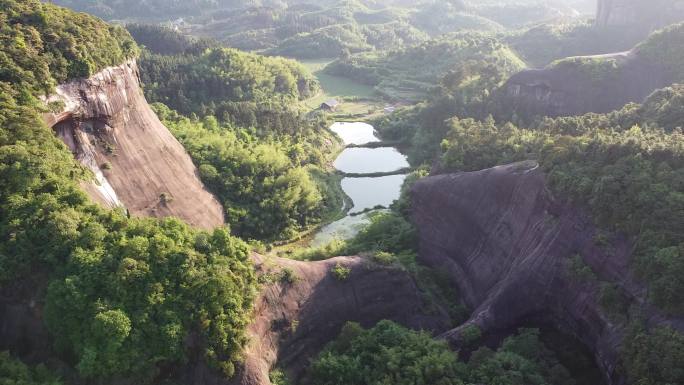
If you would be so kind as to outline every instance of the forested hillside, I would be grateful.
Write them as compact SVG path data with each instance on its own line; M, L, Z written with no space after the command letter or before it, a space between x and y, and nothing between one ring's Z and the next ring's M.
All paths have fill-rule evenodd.
M85 12L107 19L119 19L131 17L147 17L151 18L160 17L177 17L190 14L198 14L203 10L216 8L218 4L231 7L234 6L239 7L250 5L253 1L245 0L222 0L218 2L214 0L193 0L180 2L165 0L146 0L140 1L128 0L113 2L98 0L93 1L85 0L57 0L56 4L74 9L78 11Z
M487 35L474 33L461 33L439 39L431 40L422 44L381 54L372 53L349 56L332 63L325 69L326 73L344 77L366 84L374 86L379 93L390 99L422 101L435 90L442 81L447 82L458 88L464 99L477 97L498 86L513 73L522 69L525 65L511 50L508 46Z
M684 30L682 23L651 31L673 18L633 13L627 7L594 21L595 0L188 0L54 0L0 0L0 385L136 384L347 385L684 385L684 132ZM181 157L197 188L212 201L218 229L199 230L177 218L141 218L121 205L111 210L93 203L85 192L100 171L134 172L113 162L127 155L147 164L155 161L133 137L131 126L151 133L150 125L122 112L130 142L108 140L111 103L143 107L168 139L156 153L170 165ZM359 170L384 162L388 152L387 170L366 174L338 165L345 153ZM101 87L120 90L113 102L105 91L91 100L78 87ZM86 167L84 140L108 154ZM125 87L110 68L124 64L130 78ZM60 84L75 96L48 103ZM155 205L173 202L173 194L153 192ZM358 202L385 194L390 197L381 204ZM86 118L90 102L105 112ZM67 121L71 130L45 125ZM170 171L159 179L183 180ZM145 214L160 216L153 204Z
M325 129L328 120L320 114L309 114L299 103L319 91L319 84L304 67L292 60L262 56L221 47L213 41L189 38L164 27L129 25L129 29L144 47L140 62L141 77L147 100L159 103L156 110L162 120L187 149L199 169L202 180L219 198L227 214L226 219L234 233L245 238L265 241L290 238L320 222L325 215L340 209L328 185L325 166L336 142Z
M641 105L630 105L611 114L589 114L584 116L546 119L526 128L519 128L510 123L497 123L490 117L482 121L455 117L445 123L438 117L455 111L446 109L444 100L403 113L378 124L382 131L408 141L413 145L414 162L429 161L441 151L440 172L479 170L498 165L529 159L537 159L548 176L548 180L555 193L592 213L594 220L609 234L617 233L629 235L635 244L632 269L649 287L649 300L666 312L678 316L682 314L684 283L681 279L684 256L682 246L684 230L681 218L684 213L684 138L681 131L682 87L676 86L655 93ZM620 322L629 323L632 331L623 352L627 372L635 382L662 384L682 381L682 375L673 363L681 359L682 335L667 328L648 331L640 322L640 315L614 282L605 282L603 304ZM665 359L642 366L640 360L660 343L665 335L671 336L663 351ZM440 139L440 149L435 148Z
M123 28L110 26L89 16L35 1L2 0L0 4L0 36L3 67L10 71L0 71L0 178L3 182L0 189L0 286L4 297L20 301L36 287L45 288L36 297L45 325L55 339L51 349L83 379L129 378L136 382L147 382L160 377L164 366L200 359L232 375L242 347L254 288L254 279L245 244L221 228L209 233L194 230L177 220L130 219L122 211L106 211L92 204L78 187L79 181L91 177L75 160L67 148L42 121L39 97L51 92L56 83L91 74L107 66L117 64L136 55L136 45ZM41 370L33 374L22 366L11 362L3 355L1 367L4 378L17 383L52 381ZM185 341L191 335L202 348L199 356L189 355Z
M581 17L576 8L585 11L585 4L568 4L537 0L522 2L437 1L431 0L408 2L385 0L367 0L314 2L274 0L252 1L233 0L177 2L165 0L149 0L141 2L120 1L112 3L102 1L58 0L58 4L97 15L106 19L131 20L141 22L170 22L187 32L197 35L215 38L228 46L240 49L265 51L270 54L306 59L335 58L347 52L353 53L375 51L385 51L414 45L446 33L466 31L501 32L508 28L520 28L546 21L570 21Z
M343 384L358 385L388 382L403 384L421 383L428 384L448 384L509 383L513 377L526 384L544 384L565 385L578 384L577 380L558 360L559 353L550 349L546 344L554 341L543 342L537 329L520 329L517 333L506 338L498 348L482 347L473 351L467 362L461 361L451 353L444 342L436 341L426 334L411 331L388 321L382 321L371 329L365 330L355 323L347 323L335 341L331 342L313 363L311 368L313 384ZM469 335L469 344L476 345L481 337L474 328ZM591 380L592 373L585 367L580 381ZM565 353L578 354L574 351Z
M310 97L318 91L318 83L307 70L297 62L280 58L271 58L242 52L232 49L223 48L210 41L192 39L162 27L141 26L133 25L128 27L141 41L141 45L147 42L149 46L140 61L142 81L145 86L146 97L152 102L162 102L184 114L194 113L200 116L213 115L230 120L229 116L236 116L249 114L243 110L257 110L257 103L275 111L291 109L299 101Z
M494 97L487 111L502 119L532 121L537 116L562 116L582 114L589 112L607 113L631 102L640 102L652 92L656 90L684 80L681 69L682 33L684 25L675 24L652 34L628 51L599 55L570 57L555 61L544 69L523 71L512 76Z

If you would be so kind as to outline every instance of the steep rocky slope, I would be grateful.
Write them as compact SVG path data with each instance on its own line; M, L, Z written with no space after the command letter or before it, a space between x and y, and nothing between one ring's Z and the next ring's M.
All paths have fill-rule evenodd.
M291 379L299 380L304 376L310 358L316 355L339 331L346 321L356 321L369 328L382 319L390 319L412 328L429 330L438 335L451 327L450 319L444 310L427 302L409 274L397 268L376 265L362 257L340 257L318 262L302 262L286 259L266 257L254 254L252 259L263 284L254 307L254 320L248 330L250 342L245 352L245 365L230 381L204 363L198 337L190 335L185 341L191 360L186 366L173 368L168 374L187 385L270 385L269 372L277 364L288 372ZM18 302L6 301L0 296L0 348L11 350L29 362L45 362L49 360L58 365L51 347L52 342L42 320L42 311L39 298ZM338 280L330 271L339 264L352 270L346 280ZM282 278L285 270L290 271L289 279Z
M680 0L598 0L597 7L596 25L601 27L614 26L627 26L639 28L644 28L652 30L677 21L684 20L684 1Z
M450 323L448 315L441 309L427 303L410 275L401 269L376 265L366 259L358 257L340 257L318 262L305 262L254 255L253 260L264 284L254 307L255 320L249 328L250 342L245 353L245 366L230 383L242 385L271 385L268 375L276 363L288 372L291 380L301 380L309 363L309 359L316 355L339 331L346 321L356 321L369 328L382 319L390 319L412 328L428 330L438 333L448 330ZM227 382L200 364L185 375L185 384L222 384ZM352 270L346 280L338 280L330 271L339 264ZM289 271L291 279L283 279L283 271Z
M580 115L588 112L605 113L618 109L630 102L641 103L644 98L657 89L684 81L681 65L684 37L684 23L671 25L652 33L644 40L628 51L598 55L569 57L552 63L545 68L524 70L512 76L496 93L496 105L507 113L506 118L511 118L513 113L528 120L535 115L558 116Z
M684 331L684 320L666 319L645 302L645 288L636 281L628 268L631 246L628 240L619 238L612 239L609 246L600 247L595 240L596 231L590 219L575 208L555 198L546 187L544 175L535 162L525 162L476 172L440 175L427 178L417 183L413 190L413 215L420 237L420 259L434 268L447 271L462 293L467 304L475 309L470 320L461 327L443 335L458 346L461 330L470 325L478 325L485 334L503 331L531 322L551 324L563 331L574 335L594 352L597 363L605 374L608 384L623 384L625 380L617 369L619 347L625 332L624 327L610 318L599 302L599 282L587 282L573 275L570 265L573 257L577 255L589 266L600 280L617 283L628 298L641 308L650 324L668 323Z
M641 102L654 90L668 86L675 81L675 77L661 65L631 51L613 54L565 59L546 68L525 70L511 77L504 86L502 100L507 110L515 111L518 115L527 116L539 115L558 116L580 115L588 112L605 113L615 110L631 102Z
M46 101L59 111L45 114L44 120L69 147L80 162L94 173L96 180L83 186L93 200L110 207L123 206L133 215L161 217L175 216L201 228L212 228L223 224L223 210L220 204L204 187L199 179L196 168L182 146L162 124L150 108L142 94L138 78L138 69L134 60L119 66L108 68L87 79L77 80L58 86L55 94Z

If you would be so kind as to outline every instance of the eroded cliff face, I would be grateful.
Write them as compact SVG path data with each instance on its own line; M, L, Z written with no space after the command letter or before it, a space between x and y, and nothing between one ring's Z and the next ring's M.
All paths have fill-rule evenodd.
M253 260L259 275L272 278L263 285L254 307L254 321L248 329L250 342L245 352L245 365L230 382L202 364L193 366L184 376L184 383L196 385L270 385L269 372L276 365L287 371L290 379L298 384L304 378L311 359L329 342L337 336L345 322L353 321L369 327L384 319L390 319L411 328L431 331L436 334L449 330L450 320L445 310L427 301L408 273L395 267L381 266L361 257L340 257L318 262L303 262L279 258L254 255ZM336 279L330 270L339 264L352 270L346 280ZM283 269L291 271L293 279L289 282L280 278Z
M630 51L612 54L572 58L546 68L525 70L512 76L503 87L499 96L507 111L512 111L521 116L529 117L537 115L557 117L579 115L591 112L598 113L606 113L618 109L631 102L640 103L655 90L671 85L676 78L664 68Z
M58 86L56 93L46 100L54 106L64 105L61 111L45 114L45 121L69 147L79 161L93 172L95 180L83 186L92 199L108 207L124 206L132 215L159 217L175 216L193 225L204 228L213 228L223 224L223 210L220 203L205 189L198 176L197 170L182 146L159 120L145 100L140 87L136 62L131 61L120 66L108 68L87 79L74 81Z
M664 26L668 24L684 20L684 0L598 0L596 19L596 25L600 27L615 26L631 26L648 30L653 30Z
M645 301L645 288L636 281L628 269L631 246L627 239L613 238L608 246L600 247L595 241L596 230L590 218L574 207L557 200L546 187L544 175L535 162L525 162L476 172L432 176L418 182L413 189L413 215L420 237L420 260L436 269L448 271L453 283L459 287L468 305L475 309L469 321L459 328L446 333L442 336L458 346L463 328L476 324L485 333L495 333L517 327L531 320L552 324L560 330L575 336L593 351L597 363L604 373L608 384L623 384L625 379L617 369L619 348L625 333L624 326L610 318L600 304L600 283L581 279L573 275L569 265L576 255L592 269L600 281L617 283L628 300L640 307L651 324L667 323L684 331L684 320L666 319Z

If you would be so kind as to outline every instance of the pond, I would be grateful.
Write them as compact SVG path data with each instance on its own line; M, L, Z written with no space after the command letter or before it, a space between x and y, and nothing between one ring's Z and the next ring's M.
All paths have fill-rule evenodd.
M334 162L334 167L339 170L345 173L364 174L369 174L383 172L390 172L399 170L410 166L404 155L394 148L390 147L372 148L358 148L348 148L343 151Z
M345 145L361 145L371 143L378 142L381 140L375 135L375 131L373 126L369 124L360 122L335 122L329 129L341 138Z
M374 176L364 176L364 174L387 173L400 170L409 167L408 159L396 149L391 147L370 148L358 147L347 147L338 157L334 163L335 168L345 173L352 174L359 174L359 176L342 178L341 187L345 193L353 202L349 215L342 219L324 226L315 236L311 243L312 247L321 247L336 239L346 240L353 237L369 222L368 211L377 207L387 208L399 197L406 175ZM336 123L331 126L331 130L339 136L347 146L380 142L372 125L359 123Z
M349 196L353 202L353 207L350 212L352 214L362 212L368 209L371 209L377 206L389 207L392 202L400 197L400 191L406 175L391 175L393 176L350 178L344 178L342 181L342 190Z

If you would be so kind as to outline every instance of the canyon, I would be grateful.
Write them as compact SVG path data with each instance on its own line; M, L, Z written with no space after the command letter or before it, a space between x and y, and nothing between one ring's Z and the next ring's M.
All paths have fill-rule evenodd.
M486 334L496 334L519 326L543 322L575 337L590 348L609 385L623 385L626 380L618 369L620 345L625 334L625 325L610 318L599 302L600 282L585 282L571 275L571 257L578 256L602 281L616 283L627 300L641 308L650 325L668 324L684 332L684 320L665 316L646 302L646 289L630 272L631 241L617 235L610 240L610 248L595 243L597 231L588 215L554 195L546 184L544 174L535 162L524 162L475 172L435 175L419 181L412 190L412 216L419 235L419 260L432 268L447 272L468 306L475 310L467 322L454 330L446 310L427 300L409 273L397 267L378 265L366 257L350 256L315 262L302 262L253 254L252 259L258 274L266 279L256 300L244 365L231 381L206 366L189 336L186 346L196 359L176 370L185 384L270 385L269 371L279 365L295 380L305 380L308 363L348 320L368 326L388 318L410 328L428 330L459 348L462 330L474 324ZM123 207L135 216L178 217L195 226L207 229L223 225L223 207L204 187L188 154L152 111L142 94L135 61L106 69L90 78L59 85L57 92L45 101L55 108L43 117L83 166L91 170L95 179L81 184L92 200L108 207ZM41 352L44 361L50 351L48 334L42 325L38 295L35 291L18 302L0 300L0 347L22 352ZM561 78L560 84L576 87L576 91L554 96L555 83L535 83L540 77L552 82L555 76L524 72L511 78L508 88L519 85L516 97L526 92L555 107L558 114L570 114L585 107L568 105L569 100L579 100L580 85L571 78ZM642 72L642 64L630 52L606 58ZM330 272L336 265L351 269L348 279L340 280ZM648 78L648 86L622 92L633 99L643 97L643 89L654 86ZM608 110L625 102L613 99L599 108ZM285 270L291 278L281 278Z

